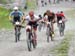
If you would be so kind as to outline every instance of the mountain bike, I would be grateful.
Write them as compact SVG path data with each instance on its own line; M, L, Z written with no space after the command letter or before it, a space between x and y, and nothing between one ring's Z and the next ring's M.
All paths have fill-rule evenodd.
M33 25L28 25L26 28L27 38L27 42L28 50L31 51L32 49L32 45L34 49L35 48L36 48L37 43L35 35L34 28L36 25L31 24Z
M20 36L21 34L20 29L21 31L21 26L20 22L16 21L18 22L15 22L15 42L21 41L20 40Z

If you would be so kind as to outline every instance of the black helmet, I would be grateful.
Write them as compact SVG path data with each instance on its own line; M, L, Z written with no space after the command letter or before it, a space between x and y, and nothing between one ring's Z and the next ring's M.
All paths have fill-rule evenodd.
M60 13L63 13L63 11L60 11Z

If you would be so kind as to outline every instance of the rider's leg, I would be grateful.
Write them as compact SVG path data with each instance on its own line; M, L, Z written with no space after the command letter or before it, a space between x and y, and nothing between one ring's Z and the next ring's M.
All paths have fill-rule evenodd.
M52 22L52 32L54 35L54 26Z
M15 22L13 25L15 33L16 36L16 29Z
M37 35L36 30L37 32L37 27L35 27L34 30L34 37L35 43L37 46Z
M17 35L16 31L16 27L17 26L13 25L14 26L15 38L15 42L17 42L17 38L16 33Z
M19 32L18 39L20 42L20 36L21 34L20 30L21 32L21 27L19 27Z
M14 26L15 36L16 34L16 29L15 22L17 21L13 20L12 19L13 28Z

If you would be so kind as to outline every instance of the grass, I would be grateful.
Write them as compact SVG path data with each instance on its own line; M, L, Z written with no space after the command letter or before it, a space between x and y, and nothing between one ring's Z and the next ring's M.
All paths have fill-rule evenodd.
M7 3L7 0L0 0L0 3L5 4Z
M74 36L74 32L68 32L65 36L65 37L62 42L58 45L52 50L50 51L52 52L54 56L68 56L69 45L69 41L72 39L70 38Z
M12 29L12 25L9 21L8 17L9 17L10 10L8 10L2 7L0 7L0 29ZM27 3L28 7L28 11L30 9L35 9L36 7L35 0L34 0L30 2L27 0L28 2ZM3 2L5 0L1 0L0 2Z
M16 0L0 0L0 4L6 4L14 2Z
M0 7L0 29L4 28L8 29L12 28L12 26L8 19L8 17L10 12L11 11L4 8Z

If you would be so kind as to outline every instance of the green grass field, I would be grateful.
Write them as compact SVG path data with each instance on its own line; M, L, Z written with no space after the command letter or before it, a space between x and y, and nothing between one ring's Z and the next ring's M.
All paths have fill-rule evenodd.
M4 8L0 7L0 29L4 28L8 29L12 28L12 26L8 19L8 18L10 11Z
M0 0L0 3L5 4L7 3L7 0Z
M67 31L69 32L65 34L65 37L62 42L58 45L52 50L49 52L52 52L54 56L68 56L68 51L70 46L70 42L73 36L74 36L74 32L71 31Z

